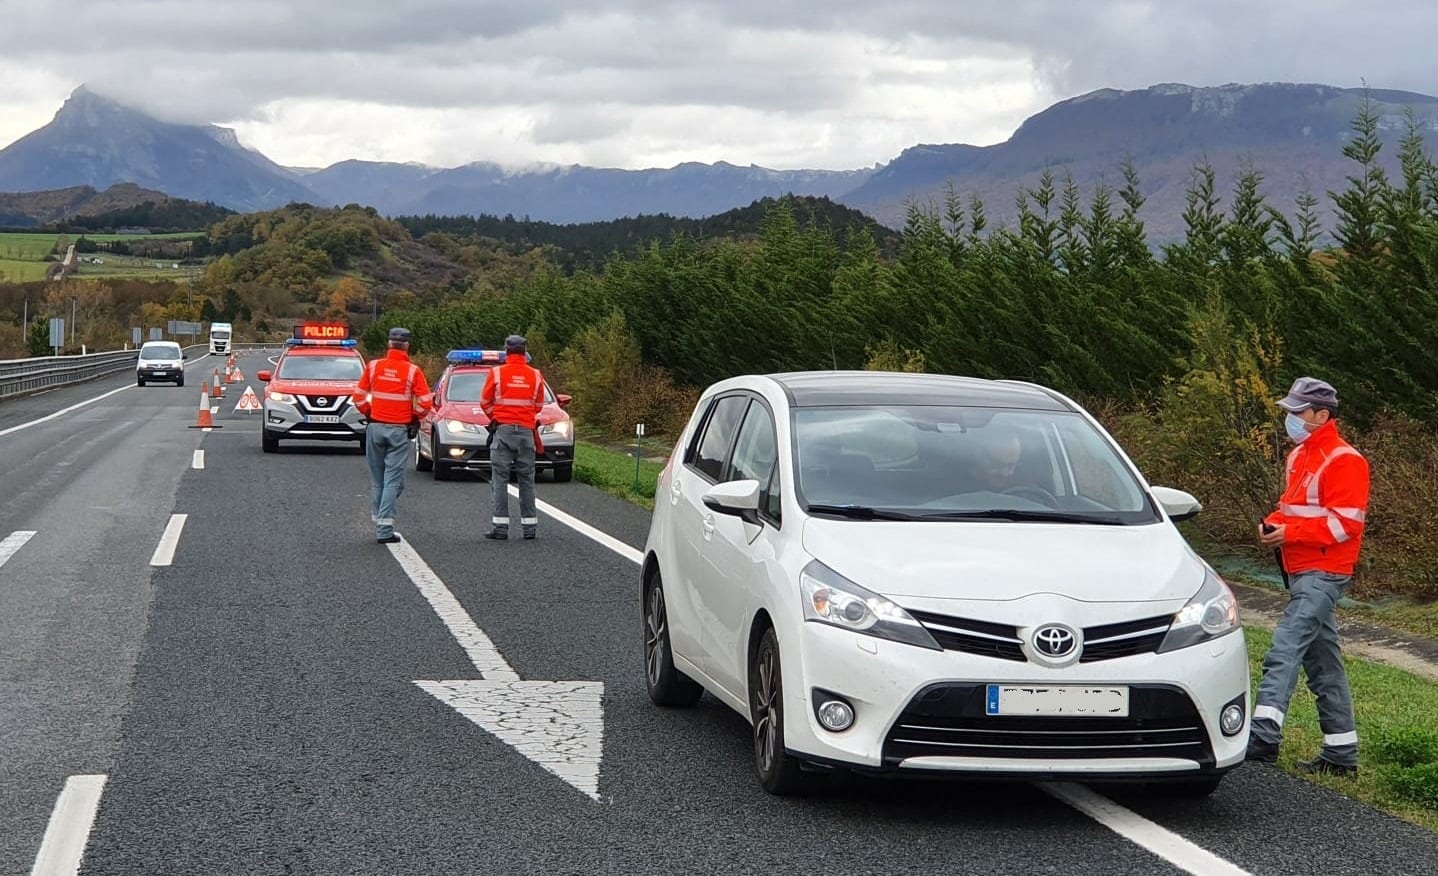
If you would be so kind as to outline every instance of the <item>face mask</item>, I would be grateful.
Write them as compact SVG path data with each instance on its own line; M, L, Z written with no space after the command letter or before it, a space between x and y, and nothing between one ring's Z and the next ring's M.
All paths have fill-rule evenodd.
M1300 444L1308 438L1311 433L1306 429L1306 425L1303 419L1289 412L1285 418L1285 428L1288 435L1295 444Z

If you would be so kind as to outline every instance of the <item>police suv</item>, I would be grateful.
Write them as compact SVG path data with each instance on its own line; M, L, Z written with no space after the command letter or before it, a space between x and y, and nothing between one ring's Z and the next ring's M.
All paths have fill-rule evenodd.
M354 441L364 446L366 421L352 401L365 364L347 325L326 323L303 323L295 327L295 337L288 339L273 371L260 371L256 377L267 385L262 404L262 447L264 452L277 452L281 440Z

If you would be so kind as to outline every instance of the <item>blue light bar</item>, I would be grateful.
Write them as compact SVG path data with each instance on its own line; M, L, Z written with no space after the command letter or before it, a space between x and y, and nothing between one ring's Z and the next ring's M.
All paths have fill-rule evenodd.
M467 349L455 349L448 352L446 356L446 361L451 364L484 365L495 365L502 364L505 360L505 353L501 350ZM526 362L532 363L532 354L526 353Z
M338 340L320 340L289 338L285 340L286 346L293 347L299 346L312 347L341 347L352 348L357 346L358 342L354 339Z

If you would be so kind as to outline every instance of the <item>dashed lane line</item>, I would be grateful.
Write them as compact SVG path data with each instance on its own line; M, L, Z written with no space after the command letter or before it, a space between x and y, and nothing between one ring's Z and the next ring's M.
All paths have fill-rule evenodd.
M192 469L201 470L205 468L205 458L203 449L197 449L193 452L192 465Z
M101 775L75 775L68 778L55 804L38 853L31 871L31 876L74 876L79 873L83 856L98 808L107 776Z
M132 383L77 403L35 420L9 427L0 431L1 437L56 419L64 415L127 390L133 389L137 386ZM185 367L190 367L206 357L202 356Z
M1144 849L1195 876L1250 876L1248 872L1200 847L1185 838L1082 786L1065 783L1039 783L1040 788ZM642 552L587 523L540 500L536 500L537 509L637 565L642 565L644 556ZM507 489L512 496L518 496L517 486L512 484Z
M4 566L6 562L18 552L36 533L35 531L15 531L0 542L0 567Z
M150 561L150 566L168 566L172 564L181 533L188 515L184 514L172 514Z

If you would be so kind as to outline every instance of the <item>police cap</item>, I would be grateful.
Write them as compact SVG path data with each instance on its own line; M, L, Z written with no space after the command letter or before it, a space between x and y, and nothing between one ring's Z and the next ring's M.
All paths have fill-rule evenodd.
M402 327L395 327L390 329L388 336L389 341L396 341L408 343L411 339L411 333L409 329Z
M508 336L505 341L505 348L507 352L525 352L528 343L524 337L516 334Z

